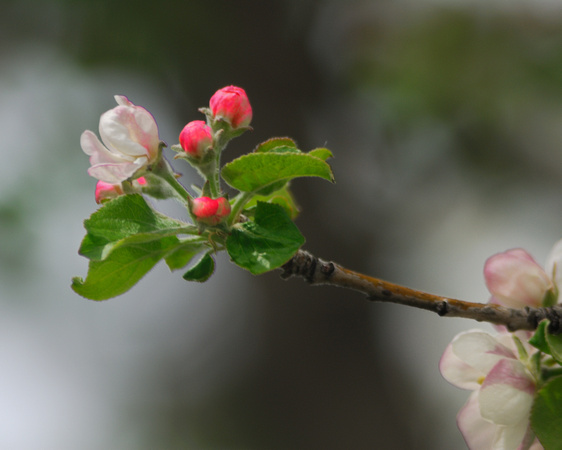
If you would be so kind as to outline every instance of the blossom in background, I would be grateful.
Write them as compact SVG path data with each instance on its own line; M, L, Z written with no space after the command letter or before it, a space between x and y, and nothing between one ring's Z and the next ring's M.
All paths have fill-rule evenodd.
M535 307L543 306L543 302L547 294L556 301L562 280L560 264L562 257L562 241L559 241L551 251L544 269L524 249L514 249L494 255L487 260L485 264L484 273L486 284L492 296L490 302L513 308L522 308L526 306Z
M231 206L227 199L223 197L221 197L214 199L207 197L200 197L193 200L192 212L199 222L205 223L209 225L216 225L229 215L231 211Z
M160 142L157 125L152 115L145 109L132 103L124 96L114 96L118 106L106 112L100 117L99 130L103 144L91 130L83 131L80 142L83 150L90 158L91 166L88 170L89 175L101 181L114 185L118 184L132 177L148 165L153 163L158 159L160 152Z
M96 203L100 204L108 200L115 198L119 196L124 195L124 191L121 183L117 184L112 184L99 180L96 185L95 192L95 199ZM140 191L141 187L147 184L145 177L140 177L132 182L132 186L135 190Z
M251 122L253 112L248 98L244 89L234 86L227 86L217 91L210 99L210 108L215 119L221 119L229 123L233 129L236 129L249 126Z
M536 380L523 361L519 359L517 348L514 341L516 334L504 333L494 336L479 330L472 330L458 334L445 350L439 365L443 377L452 384L463 389L474 390L467 402L457 415L457 423L469 448L474 449L537 450L543 448L530 429L530 413L536 389ZM526 351L530 354L535 350L524 343Z
M179 141L182 148L190 157L198 159L202 158L210 147L212 146L213 141L211 129L203 120L196 120L188 123L181 131L179 137Z

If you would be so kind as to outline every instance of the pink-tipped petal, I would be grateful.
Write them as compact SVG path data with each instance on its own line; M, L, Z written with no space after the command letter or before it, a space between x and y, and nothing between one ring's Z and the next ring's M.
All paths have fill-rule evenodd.
M552 278L559 290L562 290L562 239L555 244L550 253L547 259L545 266L545 270L548 275Z
M479 399L481 413L483 417L499 425L514 426L529 420L529 415L536 387L530 375L520 361L507 359L501 359L488 374L481 387Z
M131 177L141 168L146 164L146 158L138 158L134 161L125 163L114 163L98 164L89 168L88 170L88 174L93 177L111 184L118 184Z
M505 306L517 308L528 306L540 307L546 291L552 287L552 281L547 274L526 251L518 248L491 256L485 263L484 274L488 289L499 303Z
M498 342L496 338L483 331L477 330L472 330L458 334L452 342L452 349L456 356L470 366L486 375L498 361L504 358L516 359L516 357L512 350Z
M455 355L452 348L452 342L446 348L439 362L439 369L443 377L450 383L459 388L464 389L474 390L480 387L479 381L485 374L475 369L467 364Z
M457 415L457 424L469 449L474 450L491 449L494 439L497 427L492 423L482 418L478 401L478 391L474 391L471 395L466 403Z

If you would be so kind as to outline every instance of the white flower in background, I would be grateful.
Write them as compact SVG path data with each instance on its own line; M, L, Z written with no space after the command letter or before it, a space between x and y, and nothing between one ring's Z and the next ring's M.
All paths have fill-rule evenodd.
M491 256L485 263L484 273L486 284L492 296L490 302L513 308L522 308L526 306L535 307L544 306L543 301L548 294L552 295L555 303L562 283L562 268L560 264L562 257L562 241L558 241L551 251L544 269L524 249L514 249Z
M457 387L474 391L465 405L457 415L458 426L467 444L470 449L537 450L542 448L530 427L530 413L536 389L536 380L523 361L519 359L515 341L517 334L505 333L494 336L479 330L472 330L458 334L445 350L439 365L440 371L446 380ZM522 343L529 355L536 350L526 344ZM521 342L525 340L523 331Z
M87 170L90 176L109 184L116 185L134 176L141 176L144 168L158 159L160 154L160 142L157 125L152 115L145 109L132 103L124 96L114 96L118 106L102 114L100 118L99 131L103 144L91 130L84 131L80 141L82 149L90 158L91 167Z

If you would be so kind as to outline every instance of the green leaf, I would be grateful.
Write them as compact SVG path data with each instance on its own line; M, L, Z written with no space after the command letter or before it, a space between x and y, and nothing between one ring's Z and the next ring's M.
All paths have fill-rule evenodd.
M311 156L313 156L325 161L330 158L334 158L332 153L329 149L325 148L318 148L311 150L308 154Z
M333 176L330 166L319 158L303 153L270 153L253 153L242 156L225 165L222 171L222 176L227 183L234 188L244 192L256 192L264 196L282 188L285 182L297 177L312 176L322 178L333 182Z
M548 344L546 340L546 328L548 325L548 321L543 319L539 324L533 336L529 339L529 343L542 352L550 355L550 349Z
M82 243L78 253L92 260L101 260L107 257L117 244L124 239L131 238L128 242L133 243L147 242L179 234L191 234L197 232L197 227L168 217L153 210L141 195L134 194L121 196L108 202L93 214L84 223L87 233Z
M166 237L158 240L125 246L116 249L105 259L100 261L90 260L86 281L76 276L72 281L72 289L80 295L93 300L103 300L123 294L139 281L156 263L180 244L176 237Z
M209 253L205 253L201 259L183 275L183 278L188 281L192 281L203 282L207 281L214 272L215 264L214 260Z
M235 226L226 242L226 248L234 263L257 275L279 267L289 260L304 243L305 239L281 206L274 204L260 202L257 206L254 221L249 221Z
M295 142L291 138L285 137L278 137L274 138L271 138L259 144L254 150L255 153L275 151L280 147L291 148L300 152Z
M556 377L545 384L537 393L531 412L531 427L541 443L546 450L558 450L562 448L562 377Z

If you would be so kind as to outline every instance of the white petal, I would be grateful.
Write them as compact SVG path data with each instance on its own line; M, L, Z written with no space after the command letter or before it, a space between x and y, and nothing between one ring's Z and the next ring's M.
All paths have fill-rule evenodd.
M514 426L528 419L535 391L535 384L524 367L519 361L503 359L490 371L480 390L479 400L481 413L483 417L499 425Z
M473 390L477 389L481 386L478 381L486 375L470 366L455 355L452 349L452 343L446 347L439 363L439 369L443 377L450 383L460 388Z
M525 439L529 431L529 424L528 420L525 420L520 423L513 426L499 426L491 448L494 450L527 450L531 444Z
M491 448L496 432L497 426L490 422L483 419L481 415L478 400L478 390L472 393L466 404L459 412L457 416L457 424L469 448L474 450L487 449Z
M141 168L146 164L146 157L138 158L133 162L128 162L115 164L111 163L94 165L88 169L88 174L93 177L105 182L112 184L118 184L131 177Z
M562 291L562 239L554 245L549 255L545 266L545 270L548 275L552 277L556 284L559 290Z
M116 102L120 105L125 106L134 106L134 105L126 96L122 95L115 95L114 98Z
M475 369L483 373L484 375L488 373L497 362L503 358L515 358L515 354L508 348L497 341L494 337L487 333L479 330L473 330L458 334L452 342L453 351L456 356Z
M109 163L117 163L126 162L129 160L124 159L122 155L114 153L109 150L102 144L94 133L88 130L87 130L82 133L80 141L83 152L90 156L90 164L93 165Z
M138 127L131 107L119 106L101 115L99 127L101 137L105 145L114 152L134 157L148 155L148 150L136 140L135 132Z

